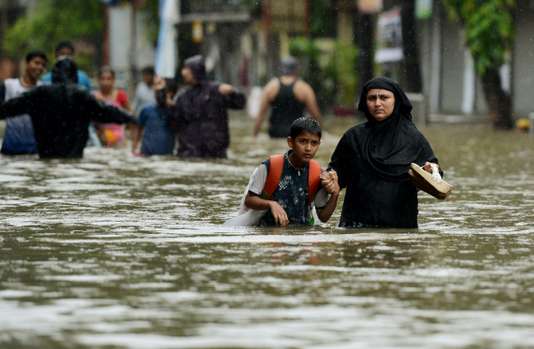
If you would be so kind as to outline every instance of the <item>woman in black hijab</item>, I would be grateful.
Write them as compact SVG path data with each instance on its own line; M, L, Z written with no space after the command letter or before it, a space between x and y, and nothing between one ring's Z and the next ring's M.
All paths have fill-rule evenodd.
M367 82L362 89L357 109L365 114L367 122L354 126L343 135L332 156L330 166L337 171L341 188L347 188L340 221L341 227L381 227L416 228L418 210L417 189L412 183L408 174L409 165L414 162L428 170L430 162L434 163L438 162L428 142L412 122L411 110L412 106L406 95L395 81L380 76Z

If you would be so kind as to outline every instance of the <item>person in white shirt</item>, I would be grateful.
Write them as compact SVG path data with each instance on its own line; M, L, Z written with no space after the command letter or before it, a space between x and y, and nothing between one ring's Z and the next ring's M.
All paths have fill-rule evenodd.
M32 122L29 115L25 114L16 117L7 119L4 137L0 152L5 155L33 154L37 154L37 145L34 134ZM48 61L46 54L41 51L30 51L25 58L25 68L23 74L20 78L6 79L3 83L4 96L0 96L0 100L3 102L19 96L40 84L39 78L45 72Z

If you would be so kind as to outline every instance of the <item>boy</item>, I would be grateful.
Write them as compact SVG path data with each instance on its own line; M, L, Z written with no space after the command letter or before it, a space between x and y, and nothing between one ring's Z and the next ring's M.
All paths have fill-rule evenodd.
M174 79L167 79L155 78L154 87L157 104L148 106L142 109L139 118L139 125L133 141L133 154L138 155L148 156L155 155L172 155L175 145L175 131L171 128L170 121L170 114L172 111L173 99L177 91L178 86ZM141 151L137 153L137 147L142 137Z
M26 114L24 114L13 118L7 119L4 138L0 152L5 155L33 154L37 154L37 145L34 134L31 118ZM41 51L31 51L26 55L25 60L26 63L24 71L20 78L7 79L2 84L4 96L0 96L1 102L17 97L39 85L39 78L45 71L48 60L46 54Z
M290 127L290 135L287 140L290 149L285 155L274 155L260 165L252 174L244 203L246 208L256 210L268 210L259 220L259 226L272 226L276 225L285 226L289 224L302 224L309 225L313 224L312 210L315 205L319 219L324 223L330 218L336 207L340 188L335 171L323 171L318 163L313 159L319 147L321 138L321 129L317 121L311 118L302 117L295 120Z
M77 66L72 60L65 58L56 63L52 71L52 85L39 86L15 98L9 100L0 105L0 119L12 117L22 114L30 114L40 159L49 158L82 158L84 148L88 138L88 126L90 121L109 123L138 123L132 116L112 106L105 105L99 102L88 92L77 87Z

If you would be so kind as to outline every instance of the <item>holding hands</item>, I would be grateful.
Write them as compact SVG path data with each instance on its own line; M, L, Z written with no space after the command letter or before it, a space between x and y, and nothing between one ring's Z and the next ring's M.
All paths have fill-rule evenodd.
M321 185L325 188L326 192L332 195L338 195L340 190L337 173L335 170L331 169L332 170L322 170L321 173L320 177L321 181Z

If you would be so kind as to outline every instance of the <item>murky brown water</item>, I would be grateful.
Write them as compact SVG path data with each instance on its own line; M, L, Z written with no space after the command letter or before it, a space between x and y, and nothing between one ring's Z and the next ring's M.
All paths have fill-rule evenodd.
M227 228L219 225L234 213L251 170L269 154L286 149L283 142L270 141L265 135L254 141L250 135L253 123L237 115L232 121L233 141L229 160L210 162L186 162L171 158L134 159L126 150L88 149L82 161L40 161L30 158L0 158L0 348L410 348L534 348L534 137L516 133L496 133L482 126L435 126L424 130L446 170L447 179L457 186L452 196L444 203L420 193L420 230L343 230L336 228L339 209L328 224L310 229ZM325 165L341 133L353 120L328 120L319 159Z

